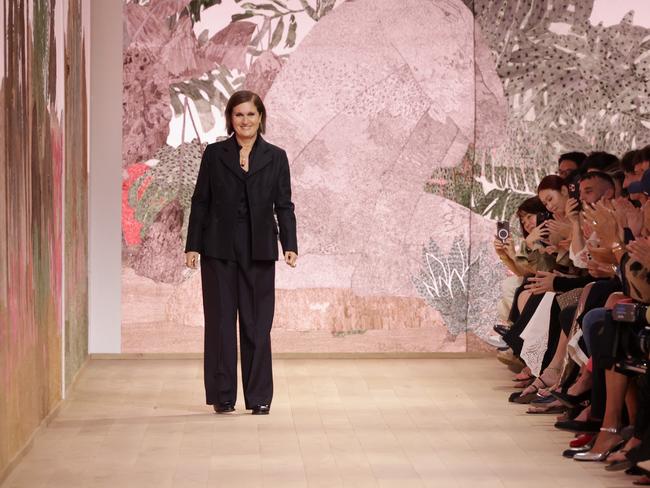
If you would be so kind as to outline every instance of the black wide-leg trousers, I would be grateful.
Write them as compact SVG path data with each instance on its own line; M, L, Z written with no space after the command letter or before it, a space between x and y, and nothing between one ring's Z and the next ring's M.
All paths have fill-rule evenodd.
M273 392L272 364L270 334L274 315L275 291L275 261L252 261L251 256L251 239L249 222L243 221L237 223L235 245L236 262L201 256L201 272L205 323L204 346L204 378L206 394L206 403L212 405L230 402L235 403L237 394L237 315L239 319L242 379L246 410L258 405L271 405Z

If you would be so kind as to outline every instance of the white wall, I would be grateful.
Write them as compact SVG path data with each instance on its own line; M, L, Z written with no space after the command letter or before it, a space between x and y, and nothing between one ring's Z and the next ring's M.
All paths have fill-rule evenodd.
M89 127L90 151L89 192L89 353L119 353L121 349L121 170L122 126L122 0L102 0L90 2L91 8Z

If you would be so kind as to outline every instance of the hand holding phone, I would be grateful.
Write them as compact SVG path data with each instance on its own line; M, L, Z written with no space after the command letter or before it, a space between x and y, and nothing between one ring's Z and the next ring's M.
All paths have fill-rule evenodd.
M510 236L509 222L507 221L498 221L497 224L497 231L496 236L501 242L505 243L506 241Z

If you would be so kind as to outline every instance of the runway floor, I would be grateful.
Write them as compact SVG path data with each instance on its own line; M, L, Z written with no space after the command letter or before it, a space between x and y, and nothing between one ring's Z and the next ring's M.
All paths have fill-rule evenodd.
M275 360L275 395L270 416L253 416L243 408L241 393L235 414L215 415L204 403L200 360L93 360L86 366L73 391L49 426L41 430L29 452L3 483L1 488L80 487L157 487L321 487L351 486L442 487L608 487L631 486L633 479L621 473L606 473L602 464L580 463L560 457L573 435L552 428L555 416L525 415L525 407L507 403L511 373L494 359L416 359L300 360Z

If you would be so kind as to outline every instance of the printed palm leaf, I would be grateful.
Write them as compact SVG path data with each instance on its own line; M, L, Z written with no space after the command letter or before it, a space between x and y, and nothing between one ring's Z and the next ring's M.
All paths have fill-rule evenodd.
M473 7L476 19L495 59L495 68L502 81L509 108L506 143L488 153L481 152L465 156L472 162L469 170L466 160L453 170L440 169L435 172L425 190L445 196L487 217L508 220L520 202L534 192L539 179L554 171L558 155L563 152L604 150L619 155L630 149L650 143L650 29L633 25L633 12L628 13L619 24L606 27L589 23L594 0L532 0L524 3L505 0L474 0Z
M495 220L510 220L520 203L534 194L538 182L545 174L542 169L496 164L490 152L482 151L476 154L471 146L465 155L462 166L451 168L439 168L435 170L430 180L425 186L425 191L442 196L466 207L479 214Z
M149 45L157 48L160 44L160 36L163 35L169 38L170 30L168 23L170 17L175 17L187 7L191 0L157 0L147 3L136 1L128 3L124 6L124 45L127 46L133 43Z
M202 11L215 5L220 5L222 0L192 0L187 7L186 12L190 17L193 24L201 20L201 13Z
M607 150L619 154L633 146L648 143L650 135L644 123L650 123L647 108L650 104L647 68L650 29L632 24L633 12L628 13L619 24L608 27L590 25L589 19L593 6L593 0L535 0L515 3L503 0L477 0L474 5L477 20L496 57L496 69L503 82L504 92L508 98L511 119L527 122L520 127L530 137L538 138L539 142L549 149L548 156L556 156L559 151L583 148Z
M260 3L246 2L239 5L245 11L232 15L232 23L256 17L263 19L250 44L248 51L252 56L256 57L281 46L281 42L284 38L284 48L291 48L295 47L297 31L297 24L296 15L306 10L294 9L289 8L285 2L275 1L271 3Z
M221 112L225 111L228 98L236 91L242 89L246 77L241 75L234 75L227 67L221 66L211 72L207 73L200 78L194 78L170 85L170 97L175 116L181 116L183 112L183 103L181 96L191 99L196 107L201 125L204 131L208 132L214 128L215 120L212 111L213 106L218 107Z
M315 5L313 8L308 0L300 0L301 5L303 6L306 12L313 20L317 21L319 20L333 9L336 3L336 0L315 0Z

